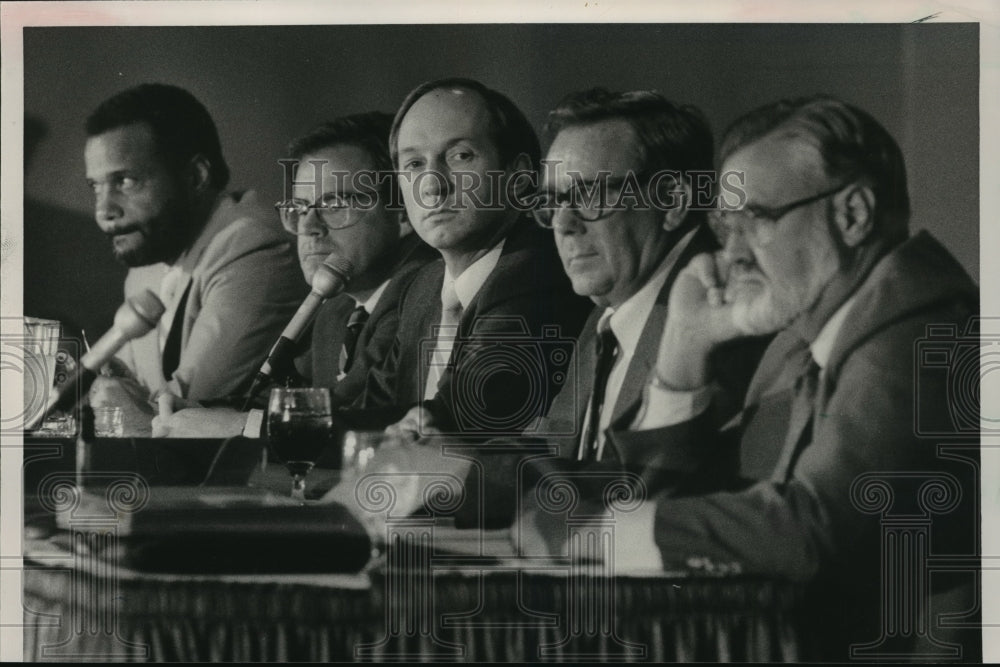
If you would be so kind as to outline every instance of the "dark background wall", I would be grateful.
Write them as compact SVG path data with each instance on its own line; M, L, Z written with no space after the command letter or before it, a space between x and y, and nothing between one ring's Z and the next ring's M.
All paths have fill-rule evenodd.
M185 86L206 105L218 124L234 187L254 187L269 201L282 198L282 171L278 164L288 140L325 119L375 108L392 112L410 88L428 79L457 75L477 78L511 96L540 129L547 111L568 91L599 85L618 90L648 88L704 109L717 133L743 111L778 98L826 91L867 109L896 136L907 159L915 229L926 228L942 239L978 281L979 237L978 25L953 23L904 25L515 25L30 28L24 30L25 113L46 128L26 174L25 256L25 315L57 316L99 332L106 328L119 302L123 270L112 261L107 243L90 219L91 199L83 177L84 118L99 102L123 88L151 80Z

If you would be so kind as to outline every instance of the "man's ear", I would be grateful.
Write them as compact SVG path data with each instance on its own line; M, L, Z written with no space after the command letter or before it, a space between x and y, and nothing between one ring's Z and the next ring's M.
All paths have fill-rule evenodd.
M197 154L191 158L188 166L187 175L189 183L194 191L198 193L206 192L211 186L211 164L208 158L201 154Z
M856 247L866 240L872 233L875 222L875 196L869 185L857 184L842 192L835 200L834 222L845 245L852 248Z
M519 201L525 195L537 188L537 176L533 170L531 160L528 155L521 153L511 161L507 168L508 178L515 179L513 186L514 190L510 191L510 185L507 191L517 195Z
M396 219L399 225L400 239L412 232L412 226L404 209L395 213Z
M689 183L682 179L665 181L659 187L659 194L654 196L654 205L665 205L662 224L663 228L668 231L673 231L679 228L686 219L692 196L692 190Z

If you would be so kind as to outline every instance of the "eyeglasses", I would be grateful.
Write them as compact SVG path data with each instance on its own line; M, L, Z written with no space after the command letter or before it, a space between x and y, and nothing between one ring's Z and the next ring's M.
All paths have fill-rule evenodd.
M764 246L773 241L778 222L792 211L831 196L845 188L851 181L847 181L833 188L779 207L769 207L761 205L749 204L738 210L721 209L710 212L708 218L709 227L721 245L725 246L731 235L738 229L753 245Z
M573 216L585 222L593 222L607 217L618 211L626 208L626 202L633 202L637 205L645 205L648 200L645 186L640 190L631 190L627 193L623 192L624 187L629 179L619 177L602 179L588 183L578 183L563 193L540 193L531 212L536 222L543 228L550 229L554 228L554 217L560 209L565 208L572 212ZM636 184L647 183L648 174L637 174L633 177Z
M292 234L303 235L308 232L300 232L300 226L310 209L314 209L328 231L332 231L347 228L360 221L360 216L350 216L352 211L368 211L373 205L373 194L347 193L343 195L327 193L314 203L299 199L290 199L276 203L274 208L278 211L283 227Z

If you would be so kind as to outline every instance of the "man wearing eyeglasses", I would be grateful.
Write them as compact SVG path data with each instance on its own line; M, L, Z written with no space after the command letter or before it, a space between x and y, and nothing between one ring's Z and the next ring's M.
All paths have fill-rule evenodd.
M637 465L650 463L651 453L617 449L604 435L611 423L635 417L667 312L667 298L675 277L694 255L715 250L716 242L705 223L705 210L694 205L694 175L711 171L714 145L708 124L699 110L690 106L678 106L649 90L614 93L599 88L568 95L549 115L547 130L554 137L545 161L541 199L534 216L553 232L563 267L577 293L591 299L596 305L577 346L577 396L567 393L556 398L548 420L573 420L575 439L564 441L564 456L582 461L601 461L606 456Z
M417 270L436 256L411 230L396 195L396 182L387 145L392 115L376 112L341 118L321 126L290 144L290 155L298 163L292 187L292 198L276 205L286 230L297 235L298 254L305 281L310 284L319 265L332 253L350 262L354 272L344 294L328 301L320 308L314 323L309 358L298 360L313 386L331 387L334 405L351 405L363 390L368 368L380 364L390 350L396 331L399 298Z
M908 235L910 210L903 159L895 140L867 113L834 99L821 97L779 102L751 112L728 129L721 151L723 177L739 176L746 196L741 207L722 208L712 220L725 252L697 256L676 279L645 408L650 417L637 431L611 434L620 446L677 447L686 442L703 447L731 438L739 441L741 480L726 492L688 498L656 498L634 512L616 514L616 567L684 567L692 565L810 583L830 658L848 659L847 643L859 650L850 657L943 655L943 629L909 633L900 625L942 611L973 613L972 576L930 577L921 558L929 554L976 554L978 447L973 444L949 455L937 451L941 440L960 436L951 417L954 408L978 414L978 353L971 371L973 385L954 397L938 360L918 355L922 342L935 330L951 331L951 349L960 342L978 308L978 289L956 260L926 232ZM741 335L780 331L769 347L753 379L742 414L719 432L690 428L700 406L697 397L714 378L706 361L712 348ZM534 507L519 522L526 553L540 548L563 551L566 532L559 517ZM909 543L886 522L890 516L926 522L926 532ZM921 484L937 484L941 495L931 501ZM900 613L895 619L878 618L880 608ZM882 596L907 595L913 607Z
M611 92L600 88L569 94L549 114L547 129L553 140L543 164L542 186L534 217L544 227L552 230L563 268L577 293L596 304L578 341L565 389L556 397L541 428L560 449L555 459L537 458L519 476L516 464L495 459L492 464L510 472L487 479L483 495L491 499L488 523L496 525L510 522L515 499L544 475L569 470L632 472L642 477L648 489L669 488L678 494L714 487L735 473L735 452L703 447L698 451L653 447L622 447L605 436L611 426L628 428L637 418L646 382L655 361L671 286L681 269L695 256L719 248L705 220L706 208L695 205L706 193L696 193L698 175L712 173L713 138L702 113L692 106L678 106L652 91ZM744 345L726 353L725 393L740 396L758 359L760 345ZM707 391L696 400L706 402L711 392ZM578 485L588 477L576 475ZM597 484L609 478L596 475ZM470 496L477 492L470 480Z
M309 335L303 337L305 348L296 359L296 367L307 385L330 388L332 404L336 407L352 405L363 389L369 368L382 363L392 346L398 324L399 299L418 269L437 256L412 231L395 196L396 183L387 145L392 116L378 111L343 117L321 125L291 142L288 152L292 160L283 163L292 167L291 197L275 205L286 232L296 235L299 261L305 282L310 285L319 265L332 253L349 262L354 272L345 292L325 302L318 311ZM189 408L158 417L154 423L157 435L177 437L246 435L254 438L260 433L262 417L260 410L245 413L221 408Z
M260 360L307 292L296 275L294 252L290 240L253 192L226 192L229 176L214 123L205 108L188 91L164 84L145 84L121 92L101 104L87 120L87 140L84 154L87 180L95 195L95 220L111 241L116 259L130 267L124 287L126 297L151 289L167 307L157 326L146 335L126 344L108 369L115 377L98 377L89 396L92 406L117 405L124 409L126 434L148 436L156 398L166 392L188 399L207 399L238 392L251 378Z

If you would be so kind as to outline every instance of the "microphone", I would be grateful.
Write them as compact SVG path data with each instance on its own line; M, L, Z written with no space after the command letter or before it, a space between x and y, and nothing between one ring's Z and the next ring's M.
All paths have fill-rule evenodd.
M247 395L243 408L245 411L262 386L271 380L275 372L286 367L293 357L295 345L323 302L343 291L351 279L353 267L348 260L340 257L335 253L331 253L318 268L312 279L310 292L273 346L257 374Z
M70 409L76 405L78 397L83 396L90 388L101 369L126 342L142 336L153 329L165 311L165 307L157 296L149 289L127 299L118 310L115 315L112 328L101 337L80 359L80 368L54 392L40 418L33 424L32 428L41 423L54 411Z

